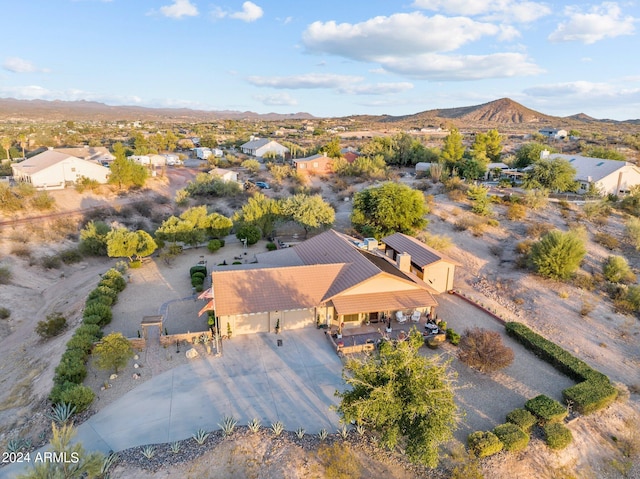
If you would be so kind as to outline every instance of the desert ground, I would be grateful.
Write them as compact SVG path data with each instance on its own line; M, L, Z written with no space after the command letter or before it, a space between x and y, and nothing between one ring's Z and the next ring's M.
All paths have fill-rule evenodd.
M620 386L622 399L599 414L579 418L569 425L576 441L561 453L550 452L539 437L534 439L526 452L516 455L501 454L481 463L487 478L640 477L640 467L625 455L624 443L639 446L640 416L640 324L636 318L615 313L609 299L597 292L584 291L568 284L543 280L515 267L515 245L527 237L527 224L547 223L566 228L567 222L587 224L589 235L601 230L620 237L622 226L615 213L604 226L588 223L580 213L580 207L573 205L566 219L554 203L542 210L529 212L526 221L512 223L504 217L504 206L494 206L500 226L487 228L480 237L456 228L457 220L471 214L467 205L453 201L436 185L425 192L435 196L427 231L450 236L454 245L445 252L464 265L456 270L456 288L510 320L518 320L550 338L607 375ZM39 259L76 244L62 234L47 241L37 236L53 230L53 222L43 220L34 225L3 226L0 245L0 265L9 267L13 276L9 285L0 285L0 304L11 311L11 317L0 321L0 408L0 445L15 437L32 437L34 445L46 442L48 425L46 396L50 390L54 369L74 328L80 323L84 298L115 260L86 257L81 263L45 269ZM112 477L322 477L326 463L294 442L282 442L240 434L215 446L215 454L205 454L187 464L171 466L156 472L139 470L132 465L118 467ZM560 399L560 391L571 383L510 342L518 360L510 368L492 375L480 375L456 363L455 351L448 346L439 352L452 358L452 365L458 371L459 402L468 411L457 438L474 429L488 429L503 421L504 415L525 399L541 392ZM184 268L205 255L208 261L229 260L241 251L240 245L231 243L212 256L204 248L188 251L169 266L154 257L138 270L130 270L131 282L114 309L114 322L107 328L135 336L141 315L157 314L162 304L168 304L167 328L202 328L204 322L195 315L197 304L184 299L191 295L191 287L184 278ZM184 356L168 355L159 350L154 358L139 352L138 363L143 366L140 380L132 380L133 361L117 379L110 381L105 372L91 368L87 382L99 396L92 407L96 411L150 377L187 360ZM500 330L501 326L465 309L449 296L442 298L440 310L451 326L460 331L474 325ZM105 202L117 205L118 197L92 197L65 190L56 196L59 211L73 211ZM46 341L40 340L34 330L35 324L52 312L63 312L70 325L64 334ZM346 231L351 203L336 199L327 182L313 179L313 183L336 208L336 227ZM412 477L416 474L384 461L372 462L360 477ZM593 273L610 252L591 240L583 269ZM169 196L186 183L188 175L158 183L154 193ZM623 244L624 251L634 270L640 269L640 256ZM584 317L579 312L585 302L593 303L593 310ZM361 183L349 186L352 192L367 185ZM452 453L444 462L451 465L457 455ZM367 463L366 452L358 452L363 463ZM166 211L168 204L158 204L156 209Z

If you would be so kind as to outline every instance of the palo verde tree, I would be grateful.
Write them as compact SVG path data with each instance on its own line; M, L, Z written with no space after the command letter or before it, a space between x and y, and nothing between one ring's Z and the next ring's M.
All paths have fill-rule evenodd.
M118 228L111 231L107 234L107 255L110 257L124 257L128 258L130 262L134 261L138 261L145 257L150 255L157 249L157 245L151 236L143 230L132 232L125 228Z
M280 218L280 209L279 202L258 192L248 199L247 203L243 205L240 211L236 212L233 219L235 223L249 224L259 228L263 237L267 237L271 235L277 222Z
M95 358L95 363L98 368L106 370L112 370L117 374L119 369L125 366L129 360L134 354L132 347L128 339L118 332L114 332L106 336L94 347L93 352Z
M335 393L341 400L337 410L344 423L355 422L380 433L381 443L388 448L403 447L412 462L436 468L439 461L438 449L441 444L451 439L458 423L458 411L454 400L453 375L448 368L448 364L437 359L423 356L417 351L424 341L422 335L414 329L407 340L396 343L383 342L376 356L349 359L343 370L343 377L349 388Z
M529 255L529 262L532 268L540 275L546 277L559 280L565 280L570 278L571 276L579 267L586 254L586 250L584 242L579 233L575 231L563 232L559 230L553 230L546 234L537 242L532 245Z
M524 168L539 161L541 158L541 153L545 150L552 152L556 151L549 146L536 142L531 142L523 145L516 151L515 160L512 166L516 168Z
M417 230L422 229L427 223L424 217L428 212L428 208L425 202L423 193L403 184L387 182L380 186L367 188L355 194L353 201L353 211L351 217L352 224L356 230L365 236L373 236L379 238L398 232L412 235Z
M545 188L554 191L562 192L573 191L577 191L578 184L575 180L576 170L567 159L559 158L554 158L552 159L541 159L533 165L532 170L526 173L523 182L523 186L528 189L536 189Z
M333 225L335 218L335 211L328 203L324 201L320 195L314 195L296 194L296 195L282 199L279 206L281 215L284 219L290 220L296 223L304 229L306 237L310 231L324 229Z
M463 144L463 137L457 128L453 128L445 139L443 147L441 151L440 159L451 169L455 168L462 159L465 151L465 148Z
M117 186L119 190L135 187L143 187L148 176L148 170L142 165L136 163L126 158L126 154L124 146L120 143L116 143L113 147L113 151L116 158L110 165L110 170L109 183Z

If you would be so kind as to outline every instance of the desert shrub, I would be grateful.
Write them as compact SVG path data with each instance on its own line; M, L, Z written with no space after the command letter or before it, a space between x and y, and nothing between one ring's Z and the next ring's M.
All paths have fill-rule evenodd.
M38 210L49 210L53 208L55 204L55 200L48 191L39 191L31 198L30 203L32 207Z
M476 457L481 458L490 456L498 453L503 449L503 445L499 438L492 432L488 431L477 431L470 434L467 440L469 448L474 454Z
M200 271L195 271L191 276L192 280L194 278L199 278L203 280L205 279L206 275L206 274Z
M515 452L523 450L528 446L530 438L528 434L515 424L511 423L506 423L496 426L493 431L493 432L504 445L504 449L511 452Z
M92 304L101 304L109 307L113 305L113 298L112 298L108 296L100 295L96 295L88 299L85 303L85 307L86 307Z
M25 244L19 244L12 246L11 253L13 255L23 258L30 258L32 254L32 251L30 247Z
M85 361L88 357L90 352L93 347L94 342L95 338L91 335L85 334L79 334L75 333L72 337L66 344L67 350L76 349L83 352Z
M547 423L555 423L560 422L567 416L568 412L566 408L557 401L545 395L539 395L534 398L528 400L525 404L525 408L546 424Z
M560 450L565 448L572 442L573 438L571 431L567 427L562 424L556 423L545 425L543 429L547 446L555 450Z
M628 287L627 293L625 298L633 307L634 312L640 311L640 285L632 285Z
M524 431L529 432L534 425L535 425L537 421L535 416L525 409L519 408L515 409L506 415L506 421L514 424Z
M40 261L42 266L47 269L57 269L61 267L62 263L61 258L57 255L49 255L42 257Z
M83 324L86 325L97 326L101 329L101 324L103 320L101 316L97 315L88 315L83 317Z
M108 286L103 284L99 284L94 290L92 290L88 296L88 299L91 299L95 297L104 296L111 298L113 303L115 303L117 299L118 295L118 291Z
M86 306L83 312L83 318L84 322L91 324L97 324L102 327L110 323L112 319L112 311L110 307L103 304L97 303L93 303ZM87 318L96 316L100 318L98 323L87 321Z
M611 235L606 233L600 232L594 233L594 241L599 244L610 250L618 249L619 243L618 239Z
M323 477L334 479L350 479L356 477L360 477L361 470L361 466L360 462L350 449L349 447L342 443L336 442L330 445L322 445L318 450L318 456L324 468L324 473Z
M12 276L12 272L9 268L5 266L1 266L0 269L0 284L10 284Z
M202 284L200 284L195 286L195 291L199 293L203 291L203 289L204 289Z
M479 328L474 328L465 331L460 339L459 346L460 350L458 354L459 359L467 365L482 372L492 372L507 367L513 362L514 356L513 350L503 344L500 334L497 332Z
M6 319L10 317L11 313L11 312L8 308L4 307L0 307L0 319Z
M68 404L75 407L75 412L78 413L84 412L91 404L95 398L95 395L91 388L80 384L75 384L63 389L59 396L59 402Z
M512 221L518 221L523 219L526 217L527 211L526 207L524 205L517 203L513 203L507 208L506 215L507 218Z
M433 234L425 231L426 232L421 232L417 235L417 239L418 239L430 247L439 251L443 251L449 248L453 245L452 239L448 236L444 235Z
M551 231L555 228L553 224L547 223L540 223L536 222L531 224L527 227L526 232L527 236L533 238L539 238L544 235Z
M213 239L209 241L207 245L207 250L208 248L209 252L213 253L219 250L222 246L222 244L220 240L216 239Z
M58 335L66 328L67 324L66 319L61 313L57 312L48 315L46 320L43 320L38 322L35 330L38 335L45 339L53 337Z
M273 251L277 249L277 245L276 244L272 242L268 242L266 245L266 249L269 251Z
M207 269L205 265L196 265L191 267L189 273L190 277L197 273L202 273L203 277L207 275Z
M606 259L603 265L603 273L605 278L609 281L615 283L631 283L635 281L635 275L631 270L627 261L624 257L612 255Z
M202 278L198 276L195 276L191 278L191 285L194 287L198 286L202 286L204 282L204 278Z
M447 192L447 195L450 200L461 203L461 202L465 202L467 198L466 194L463 191L456 189Z
M523 201L526 206L534 210L538 210L544 208L548 203L548 191L544 189L538 189L536 190L527 190L523 198Z
M483 216L490 216L493 212L490 200L488 196L488 188L481 185L473 185L468 188L467 192L467 196L473 201L472 207L472 211L476 214Z
M63 384L66 382L81 384L87 373L83 355L81 351L72 349L64 351L59 364L55 370L54 382L57 384Z
M584 300L582 304L581 308L579 312L582 317L587 316L593 311L595 307L593 303L587 300Z
M585 243L578 233L573 231L565 232L554 230L546 234L537 242L532 245L531 251L528 259L530 264L537 273L545 277L561 280L570 278L573 273L578 269L586 253Z
M138 269L142 267L142 261L140 260L133 260L129 262L129 268L134 269Z
M90 336L93 341L97 341L103 337L103 333L100 327L96 324L81 324L76 330L74 334L77 335L83 335Z
M102 275L102 279L99 284L100 285L108 286L118 292L118 293L124 290L126 286L126 282L121 273L115 269L111 268L106 272Z
M62 262L66 264L72 264L80 262L82 259L82 255L78 248L70 248L60 252L58 255Z
M579 272L574 275L572 279L572 284L577 287L584 290L591 291L595 288L595 281L593 275L586 273L581 273Z
M523 240L525 241L518 242L515 247L516 254L517 253L521 255L528 255L534 242L531 240Z
M630 217L625 224L625 240L638 250L640 250L640 219L635 217Z
M459 231L463 231L467 230L486 224L482 219L472 216L464 216L459 219L455 222L454 228Z
M461 337L454 329L450 328L449 328L447 329L446 330L446 339L453 345L457 345L460 343Z
M454 191L452 190L466 191L467 186L461 178L456 176L452 176L444 181L443 184L446 191Z

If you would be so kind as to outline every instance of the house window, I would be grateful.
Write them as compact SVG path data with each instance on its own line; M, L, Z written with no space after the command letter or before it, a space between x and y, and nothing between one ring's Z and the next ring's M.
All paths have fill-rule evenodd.
M304 169L306 168L306 164L304 163L300 163L299 166L300 164L300 169Z
M346 322L355 322L359 321L359 314L357 313L355 314L353 314L343 315L343 321Z
M75 172L76 170L76 169L74 166L72 169L71 167L71 172Z
M318 168L319 165L318 162L314 162L313 164L313 168Z

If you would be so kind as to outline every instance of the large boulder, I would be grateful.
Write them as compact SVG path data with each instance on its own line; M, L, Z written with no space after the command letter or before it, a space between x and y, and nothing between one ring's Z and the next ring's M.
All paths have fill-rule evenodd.
M186 352L186 356L188 359L192 359L197 357L198 355L198 353L196 349L192 348L187 351Z

